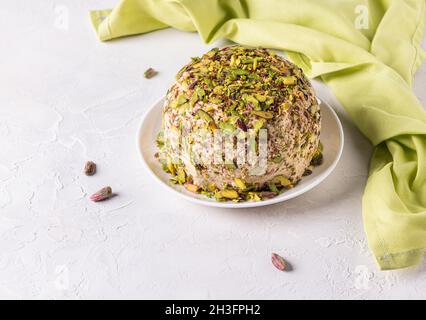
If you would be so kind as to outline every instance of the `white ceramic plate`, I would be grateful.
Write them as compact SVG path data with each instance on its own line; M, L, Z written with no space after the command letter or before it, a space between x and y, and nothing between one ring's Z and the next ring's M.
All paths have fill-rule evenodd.
M242 202L236 203L231 201L227 202L218 202L205 196L193 193L187 190L182 186L169 183L170 175L164 172L159 162L154 155L158 150L155 142L157 133L161 130L162 116L162 110L164 98L162 98L147 111L142 120L137 136L137 147L143 164L157 182L164 186L168 191L173 192L190 201L196 203L209 206L229 208L239 208L264 206L281 202L293 198L302 194L313 188L323 181L334 169L341 155L343 148L344 138L342 126L338 117L332 108L324 102L320 101L321 115L322 117L321 140L324 146L323 154L324 160L322 165L315 167L312 174L303 178L295 187L271 199L258 202Z

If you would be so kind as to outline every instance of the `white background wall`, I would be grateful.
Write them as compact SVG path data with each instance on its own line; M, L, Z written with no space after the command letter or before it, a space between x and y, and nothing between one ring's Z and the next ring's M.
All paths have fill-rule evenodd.
M166 30L106 43L97 41L88 18L88 10L112 7L115 1L51 0L39 1L4 1L0 13L0 32L2 45L0 51L0 298L252 298L317 298L321 299L338 298L426 298L426 263L411 269L388 272L378 272L367 245L361 218L361 200L371 148L327 89L316 83L321 96L335 107L344 125L346 141L343 157L334 173L319 187L296 199L270 207L234 211L196 206L163 191L141 167L135 147L135 136L141 116L150 105L164 94L175 73L190 57L202 54L210 47L200 41L197 34ZM104 203L92 203L86 198L103 185L110 185L119 195ZM276 271L270 261L271 250L280 253L292 263L294 271L286 273ZM426 67L422 67L415 80L415 92L425 104ZM98 175L87 177L81 172L85 161L90 159L98 163ZM151 80L143 79L143 73L149 66L159 70L159 75ZM65 20L57 17L65 13Z

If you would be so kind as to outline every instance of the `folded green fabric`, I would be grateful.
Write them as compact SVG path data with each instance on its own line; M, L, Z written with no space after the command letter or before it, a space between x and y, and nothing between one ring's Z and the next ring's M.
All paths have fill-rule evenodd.
M424 54L419 45L422 38L425 18L425 0L261 0L122 0L114 10L91 11L91 18L100 40L106 40L171 27L186 31L197 31L205 42L211 42L222 36L240 44L285 50L291 59L311 77L320 77L333 91L361 131L375 146L368 180L363 198L363 218L369 244L381 269L395 269L415 265L422 259L426 244L426 113L412 91L411 85L413 76L424 58Z

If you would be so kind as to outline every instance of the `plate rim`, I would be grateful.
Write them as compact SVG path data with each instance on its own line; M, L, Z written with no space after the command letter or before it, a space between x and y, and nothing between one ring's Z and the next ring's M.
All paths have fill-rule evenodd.
M343 152L344 142L344 133L342 124L336 112L324 99L318 98L330 111L337 124L339 135L339 146L337 156L327 169L322 174L321 178L314 181L305 187L290 194L286 197L278 197L256 202L243 201L245 202L230 202L208 201L196 198L175 190L172 186L168 185L153 172L144 157L140 142L142 133L141 131L148 116L161 102L166 97L163 96L155 101L145 112L141 118L136 135L136 147L138 151L139 157L144 167L154 179L166 189L193 203L211 207L227 208L232 209L259 207L271 205L286 201L294 198L313 189L325 180L333 172L337 165Z

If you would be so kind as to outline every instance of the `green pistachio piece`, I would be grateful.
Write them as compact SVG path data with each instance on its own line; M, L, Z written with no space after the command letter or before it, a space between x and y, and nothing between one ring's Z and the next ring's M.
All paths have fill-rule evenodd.
M198 100L198 95L196 91L195 90L191 97L189 101L190 106L193 107L196 103Z
M186 70L187 66L188 65L185 65L185 66L181 68L178 72L176 76L177 81Z
M220 104L224 102L220 99L218 98L213 98L215 97L209 99L210 102L216 104Z
M185 188L190 191L196 193L198 192L199 188L199 187L193 184L185 184Z
M214 87L213 83L210 79L206 78L204 81L205 84L207 85L209 89L213 89Z
M235 199L239 198L239 195L237 191L230 189L224 189L226 190L222 190L215 193L215 197L220 199L221 198L231 199Z
M313 115L319 111L319 106L317 105L312 105L310 109L312 115Z
M245 93L242 97L242 98L246 103L247 104L251 103L251 105L252 103L254 107L257 111L259 108L259 101L253 96L246 94Z
M237 187L241 190L245 190L246 188L246 186L243 180L239 178L235 178L234 181Z
M253 128L255 131L259 131L264 125L265 124L265 120L263 119L260 119L256 120L253 124Z
M282 103L280 107L281 110L284 111L289 109L291 105L287 100L286 102Z
M265 101L265 103L268 107L269 106L274 102L274 99L271 97L267 97Z
M223 86L217 86L213 89L213 93L218 94L222 94L223 92Z
M189 107L189 103L185 103L180 106L180 110L183 112L185 110Z
M182 167L178 167L177 170L177 180L179 183L180 184L184 184L186 181L186 174L183 168Z
M236 128L232 123L225 122L221 122L219 125L220 128L225 131L233 132Z
M175 168L172 162L172 160L170 156L167 156L167 168L169 172L173 175L177 174L176 173Z
M291 85L296 83L297 82L297 78L293 76L288 76L286 77L281 77L280 79L283 83L283 84L287 85Z
M182 94L180 94L177 99L177 104L180 105L181 105L187 102L189 100Z
M253 70L256 70L258 65L258 61L256 57L253 62Z
M226 163L225 166L228 170L235 170L236 168L235 164L233 163Z
M274 115L273 114L272 112L264 111L259 111L256 110L252 111L252 113L253 114L262 118L267 119L272 119Z
M179 100L175 99L171 101L168 106L173 109L177 107L178 105L178 101Z
M232 75L237 76L239 76L248 74L248 71L247 70L239 69L233 69L235 70L231 70Z
M261 201L261 199L258 194L259 193L253 192L249 192L247 195L247 199L248 201L252 201L256 202Z
M282 158L281 156L276 156L278 157L275 157L271 160L275 163L281 163L283 159Z
M233 116L229 116L226 121L230 123L234 123L241 117L238 115L231 115Z
M164 133L165 132L161 131L159 132L158 133L156 138L156 142L158 147L162 147L164 144Z
M270 68L274 71L278 73L282 72L281 71L281 70L276 67L277 66L271 65L270 64Z
M203 89L199 87L197 87L196 90L198 96L201 101L205 95L205 93L204 89Z
M256 99L260 102L265 102L266 100L266 96L264 95L259 94L255 94Z
M270 190L271 191L276 193L280 192L279 191L274 182L270 181L269 183L268 181L268 186Z
M209 105L205 107L204 110L205 112L209 112L213 110L215 108L211 105Z
M210 57L214 56L219 49L220 48L214 47L216 48L213 48L208 52L205 54L209 57Z
M189 85L187 81L185 80L181 82L182 87L186 90L188 89Z
M291 181L282 175L281 175L274 177L273 182L275 183L279 183L284 187L288 187L292 185Z
M214 120L208 113L201 109L200 108L197 112L197 115L202 119L209 123L212 122L214 122Z

